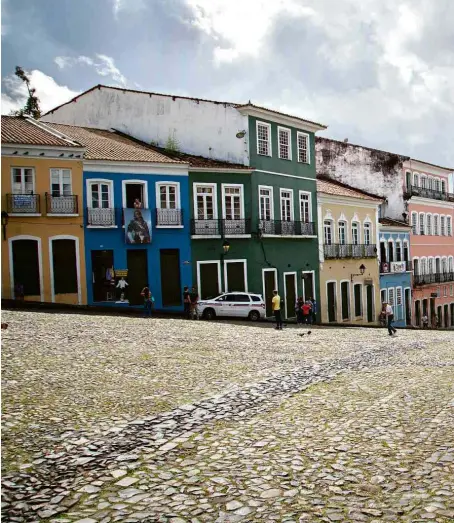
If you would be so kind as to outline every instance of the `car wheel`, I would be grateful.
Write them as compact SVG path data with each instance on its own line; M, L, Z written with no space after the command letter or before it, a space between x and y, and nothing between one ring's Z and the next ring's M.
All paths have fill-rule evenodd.
M208 320L212 320L216 318L216 314L214 310L215 309L209 308L207 310L206 308L203 314L204 319Z
M252 321L259 321L260 317L260 315L258 311L251 311L249 315L249 319Z

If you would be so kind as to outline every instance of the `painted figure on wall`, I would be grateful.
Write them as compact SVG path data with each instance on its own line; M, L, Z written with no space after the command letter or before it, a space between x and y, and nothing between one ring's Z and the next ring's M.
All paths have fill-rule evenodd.
M125 209L125 223L127 223L125 239L127 244L146 244L151 243L151 236L150 232L151 228L151 213L149 209Z

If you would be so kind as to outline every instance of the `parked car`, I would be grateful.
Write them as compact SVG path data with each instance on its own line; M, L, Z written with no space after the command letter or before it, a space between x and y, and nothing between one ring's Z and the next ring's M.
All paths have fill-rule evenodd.
M266 308L262 296L244 292L227 292L215 298L206 300L201 300L198 305L199 314L205 319L211 320L219 316L246 318L255 321L265 318Z

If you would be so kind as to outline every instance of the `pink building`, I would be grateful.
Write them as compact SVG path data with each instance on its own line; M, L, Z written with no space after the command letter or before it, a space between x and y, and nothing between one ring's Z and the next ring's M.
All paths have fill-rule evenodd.
M454 326L454 238L453 233L454 211L454 196L452 186L452 170L415 160L407 160L404 164L404 198L409 219L412 227L411 231L410 246L414 272L413 283L413 324L420 327L424 314L429 318L429 324L450 327Z

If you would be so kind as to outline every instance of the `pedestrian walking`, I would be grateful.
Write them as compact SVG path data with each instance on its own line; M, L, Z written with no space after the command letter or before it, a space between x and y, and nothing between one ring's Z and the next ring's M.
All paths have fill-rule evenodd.
M393 325L394 316L393 314L393 310L392 306L388 303L386 302L384 303L387 320L387 326L389 335L391 336L395 335L397 331Z
M144 300L144 316L142 317L149 317L151 318L152 307L153 305L154 299L149 288L148 283L147 283L141 292L141 296L143 296Z
M185 286L183 292L184 313L186 319L190 319L191 311L191 299L189 290L188 286Z
M302 307L303 319L303 324L310 324L311 312L311 306L309 301L307 299L307 301L303 303Z
M315 297L312 301L312 307L311 311L312 317L312 324L316 324L317 322L317 302Z
M199 300L199 296L195 286L193 286L190 295L190 315L192 319L199 319L198 304Z
M304 303L304 301L302 297L298 297L296 304L296 308L297 324L303 324L303 316L302 307Z
M272 308L275 318L276 321L276 325L275 329L278 330L282 330L283 326L280 303L281 303L281 299L279 295L277 290L274 290L273 293L272 304Z
M423 329L427 329L429 325L429 320L427 314L424 314L422 318L422 323Z

